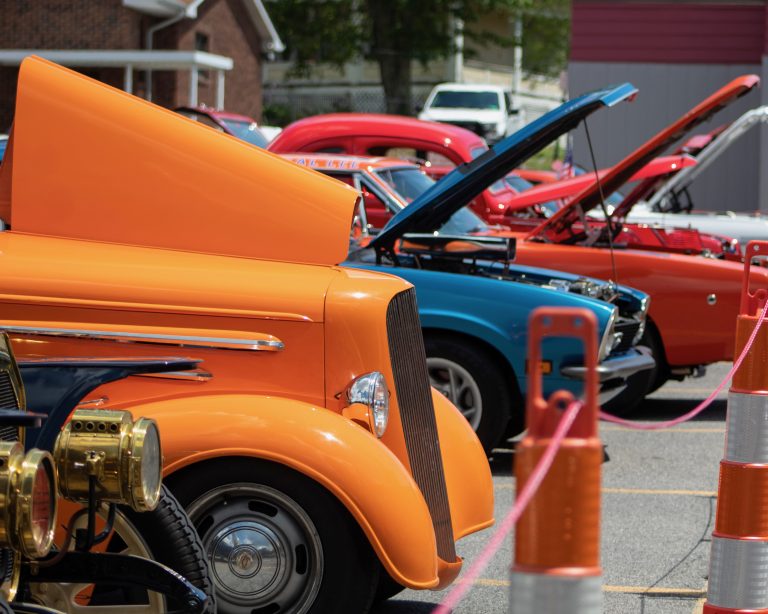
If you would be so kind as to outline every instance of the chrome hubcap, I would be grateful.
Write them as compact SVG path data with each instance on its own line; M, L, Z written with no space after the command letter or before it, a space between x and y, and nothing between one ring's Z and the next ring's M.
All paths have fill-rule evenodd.
M434 357L427 357L427 366L431 385L449 399L461 412L475 431L478 427L482 417L482 399L479 387L474 379L467 370L457 363L444 358Z
M283 493L262 485L244 483L223 486L208 492L189 506L188 512L198 529L211 566L220 611L229 614L250 614L253 610L281 613L302 614L310 609L319 591L323 568L322 545L313 523L304 510L292 499Z
M212 564L214 574L218 582L228 587L234 592L243 596L265 594L281 583L288 571L286 564L289 557L279 536L267 528L252 522L240 522L230 525L226 525L211 539Z

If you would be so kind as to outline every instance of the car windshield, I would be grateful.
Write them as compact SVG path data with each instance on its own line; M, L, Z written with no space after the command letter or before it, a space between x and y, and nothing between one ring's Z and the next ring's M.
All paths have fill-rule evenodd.
M436 108L461 108L495 110L500 110L499 93L492 91L462 91L442 90L437 93L429 106Z
M376 174L396 192L404 202L410 203L433 185L435 181L417 168L403 168L399 169L385 169L377 170Z
M3 138L1 139L0 140L0 161L1 163L7 146L8 140Z
M221 121L233 135L249 143L265 149L269 143L260 131L256 123L246 121L230 119L221 119Z
M382 169L374 172L397 193L401 201L409 203L433 186L435 181L416 168L405 168L401 169ZM487 231L488 227L482 219L466 207L458 210L439 228L438 232L446 234L471 234Z

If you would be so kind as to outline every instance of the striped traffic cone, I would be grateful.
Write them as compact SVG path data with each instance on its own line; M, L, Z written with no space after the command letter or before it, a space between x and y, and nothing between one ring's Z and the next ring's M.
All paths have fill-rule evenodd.
M734 375L728 398L725 456L720 464L717 509L712 541L707 599L703 609L704 614L749 613L768 613L768 326L764 325L758 332L751 349ZM768 292L762 288L749 293L749 271L752 257L768 254L768 242L756 241L748 243L745 254L745 271L740 313L737 317L735 357L741 354L757 323L759 313L768 298Z
M517 447L515 457L515 471L519 493L542 455L557 426L561 413L575 399L571 393L563 391L553 394L547 403L542 397L541 341L544 336L571 336L581 338L588 368L584 396L584 404L567 434L549 470L516 527L514 563L511 574L510 607L513 614L599 614L602 610L602 574L599 559L600 483L603 449L597 432L597 322L593 313L584 309L545 308L536 309L531 316L528 355L527 434Z

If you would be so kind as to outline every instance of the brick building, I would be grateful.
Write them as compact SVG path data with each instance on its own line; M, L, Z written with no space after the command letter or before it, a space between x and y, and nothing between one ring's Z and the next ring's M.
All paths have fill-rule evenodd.
M768 2L764 0L679 0L673 1L637 0L572 0L572 38L568 75L569 93L574 95L611 83L629 81L639 88L638 100L594 115L588 122L599 166L614 163L702 99L738 75L756 73L764 79L763 87L738 101L698 128L695 132L706 132L735 119L745 111L768 102L765 80L768 76ZM754 129L733 146L695 181L691 189L694 206L701 209L768 210L768 127ZM585 135L580 130L575 139L575 156L584 165L589 159Z
M11 122L19 59L33 50L90 76L168 107L196 102L216 106L226 98L226 109L260 118L262 102L262 64L267 57L283 48L261 0L7 0L0 3L0 131L7 130Z

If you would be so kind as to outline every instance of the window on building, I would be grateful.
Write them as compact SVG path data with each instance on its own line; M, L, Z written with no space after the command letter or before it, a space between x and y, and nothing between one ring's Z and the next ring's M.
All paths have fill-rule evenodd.
M195 50L198 51L209 52L210 44L209 36L200 32L195 32ZM210 73L208 70L198 69L198 78L205 81L210 80Z

